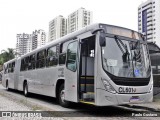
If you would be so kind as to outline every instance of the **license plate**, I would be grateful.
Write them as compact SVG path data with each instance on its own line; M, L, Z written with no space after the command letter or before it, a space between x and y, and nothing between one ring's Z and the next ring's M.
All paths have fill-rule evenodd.
M133 96L135 97L131 97L129 102L131 103L135 103L140 102L140 100L138 96Z

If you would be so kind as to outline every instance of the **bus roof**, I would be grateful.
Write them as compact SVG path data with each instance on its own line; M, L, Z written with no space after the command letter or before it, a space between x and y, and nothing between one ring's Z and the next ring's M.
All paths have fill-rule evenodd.
M15 59L12 59L4 63L5 64L7 64L13 62L17 60L17 58L13 58Z
M105 26L105 28L110 28L108 29L113 28L117 28L122 29L128 31L132 31L138 34L141 34L137 32L130 29L118 26L111 25L107 24L99 23L94 23L96 24L89 25L85 27L80 30L74 32L66 35L58 39L52 41L43 46L32 51L24 55L23 55L19 58L18 59L28 56L28 55L32 55L32 54L44 49L47 47L50 47L59 43L62 43L66 41L70 40L79 35L89 31L93 31L100 28L100 25ZM7 61L9 62L13 61L11 60L12 61Z

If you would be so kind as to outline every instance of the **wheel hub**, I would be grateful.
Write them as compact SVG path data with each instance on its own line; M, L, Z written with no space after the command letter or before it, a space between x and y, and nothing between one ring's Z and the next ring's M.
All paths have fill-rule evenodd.
M63 103L66 101L64 100L65 98L65 91L63 89L60 94L61 100Z
M25 85L25 96L27 93L27 87Z

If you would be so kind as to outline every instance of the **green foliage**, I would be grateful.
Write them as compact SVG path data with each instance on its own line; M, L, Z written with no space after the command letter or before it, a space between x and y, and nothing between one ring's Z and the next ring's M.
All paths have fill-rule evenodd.
M10 48L6 49L8 50L2 50L0 56L0 65L4 65L2 64L4 63L14 58L15 58L15 54L14 49Z

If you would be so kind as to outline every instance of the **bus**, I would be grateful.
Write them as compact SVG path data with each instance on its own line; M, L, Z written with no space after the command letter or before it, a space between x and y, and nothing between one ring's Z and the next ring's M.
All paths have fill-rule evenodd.
M110 25L99 23L90 25L78 31L69 34L63 37L53 41L44 46L13 60L6 62L3 67L4 72L2 80L2 85L8 89L15 89L23 92L26 97L31 93L41 94L47 96L56 97L60 105L64 107L69 107L72 102L79 103L89 104L97 106L122 105L123 104L137 103L152 102L153 96L153 79L152 77L150 60L147 43L143 35L135 31L126 28Z

